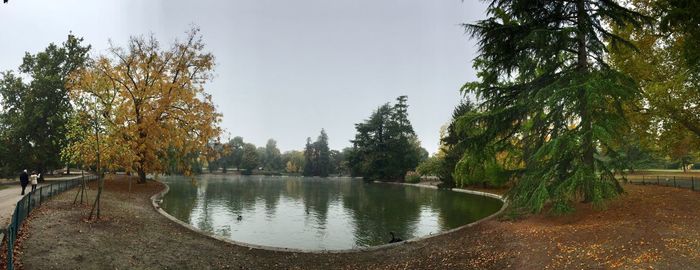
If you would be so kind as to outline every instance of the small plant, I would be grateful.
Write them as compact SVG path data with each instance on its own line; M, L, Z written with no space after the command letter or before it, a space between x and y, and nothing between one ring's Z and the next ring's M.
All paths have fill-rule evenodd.
M416 183L420 182L421 178L420 174L414 171L408 171L405 176L405 182L410 183Z

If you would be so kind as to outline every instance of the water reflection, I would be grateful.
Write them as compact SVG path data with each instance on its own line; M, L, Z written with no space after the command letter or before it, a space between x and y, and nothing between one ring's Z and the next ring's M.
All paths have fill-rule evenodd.
M172 215L202 230L216 233L237 241L268 246L308 249L343 249L384 244L390 239L388 232L392 231L402 238L407 239L433 234L472 222L497 211L501 205L500 201L490 198L452 192L388 184L369 184L362 181L345 178L320 178L210 175L195 178L171 177L165 179L171 189L164 199L162 208ZM243 220L236 220L240 214Z

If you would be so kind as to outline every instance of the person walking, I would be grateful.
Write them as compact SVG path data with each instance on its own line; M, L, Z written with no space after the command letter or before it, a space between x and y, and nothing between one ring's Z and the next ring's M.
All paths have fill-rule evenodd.
M25 190L29 182L29 175L27 174L27 170L25 169L20 175L20 182L22 189L21 195L23 195L25 194Z
M33 171L30 177L32 187L31 188L31 192L34 192L36 189L38 183L38 179L39 175L35 172L37 171Z

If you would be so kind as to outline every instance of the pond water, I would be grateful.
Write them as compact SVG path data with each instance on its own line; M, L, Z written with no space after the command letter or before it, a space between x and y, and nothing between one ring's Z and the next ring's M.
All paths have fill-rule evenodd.
M163 180L170 186L170 191L164 196L161 207L171 215L201 230L224 236L236 241L266 246L312 250L328 250L347 249L385 244L391 239L390 232L405 240L437 233L464 225L485 217L498 211L502 204L498 199L450 191L380 183L366 183L360 179L215 175L204 175L193 178L178 176L168 177Z

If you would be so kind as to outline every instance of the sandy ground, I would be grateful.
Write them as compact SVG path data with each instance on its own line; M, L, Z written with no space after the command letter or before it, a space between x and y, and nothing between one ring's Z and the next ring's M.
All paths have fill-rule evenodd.
M126 181L112 180L107 182L103 206L104 220L89 223L84 219L90 210L88 206L75 206L71 204L75 191L69 191L56 197L34 212L21 232L19 266L28 269L484 269L682 269L698 267L700 261L700 192L665 187L626 185L627 194L609 203L606 211L599 211L582 204L574 214L565 216L535 215L516 220L491 220L473 227L421 241L375 251L340 254L314 254L266 251L233 245L205 237L181 227L158 214L152 207L148 198L162 189L161 184L153 182L136 186L131 194L126 193Z

